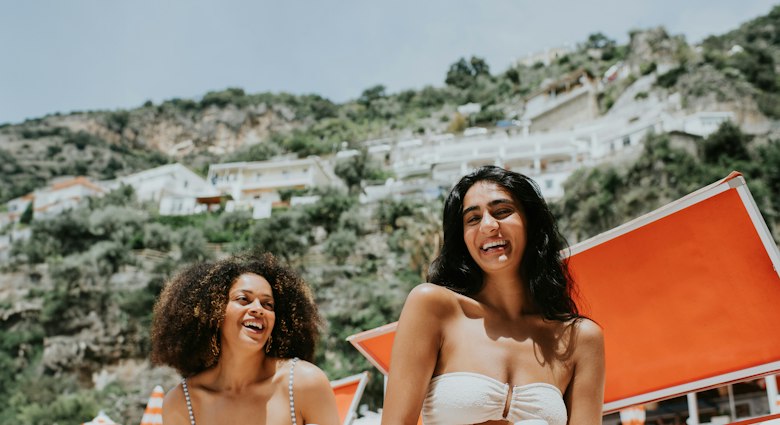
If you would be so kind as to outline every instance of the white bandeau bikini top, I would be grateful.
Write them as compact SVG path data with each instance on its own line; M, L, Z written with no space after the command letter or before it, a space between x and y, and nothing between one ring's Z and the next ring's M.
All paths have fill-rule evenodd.
M556 386L545 383L533 383L511 387L507 384L482 374L467 372L453 372L436 376L431 380L423 406L422 416L424 425L454 425L475 424L493 420L506 420L513 424L530 424L567 425L567 410L561 392ZM510 389L511 398L507 415L503 416Z

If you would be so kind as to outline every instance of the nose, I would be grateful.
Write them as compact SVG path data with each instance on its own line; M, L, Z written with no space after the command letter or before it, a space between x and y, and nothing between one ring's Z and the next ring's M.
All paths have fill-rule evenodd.
M250 305L250 313L261 316L265 315L264 314L264 309L261 305L259 300L255 299Z
M480 225L480 230L484 233L491 233L497 229L498 229L498 222L490 213L485 213L482 218Z

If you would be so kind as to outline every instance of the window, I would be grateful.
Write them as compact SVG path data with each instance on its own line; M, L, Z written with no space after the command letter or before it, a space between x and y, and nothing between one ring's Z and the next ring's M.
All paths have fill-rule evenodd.
M629 136L625 136L623 139L623 146L629 146L631 144L631 140Z

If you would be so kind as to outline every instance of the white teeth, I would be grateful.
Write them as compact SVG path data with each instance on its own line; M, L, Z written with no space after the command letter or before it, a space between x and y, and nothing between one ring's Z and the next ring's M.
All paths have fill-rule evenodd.
M481 247L482 250L486 250L493 247L500 246L505 246L508 242L504 240L497 240L499 241L494 241L486 243Z
M242 325L247 326L249 326L257 328L260 330L263 330L264 328L262 323L258 321L254 320L249 320L242 322Z

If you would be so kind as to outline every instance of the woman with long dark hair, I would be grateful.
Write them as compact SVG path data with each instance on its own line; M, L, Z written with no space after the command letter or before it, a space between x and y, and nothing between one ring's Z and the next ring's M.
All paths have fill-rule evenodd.
M580 315L572 296L574 287L561 251L566 245L536 184L524 175L493 166L485 166L462 178L451 191L444 205L443 221L444 237L441 252L429 268L428 283L417 286L408 296L400 318L395 339L382 421L383 425L415 424L421 412L424 424L514 424L585 425L601 423L604 379L604 353L602 332L598 325Z

